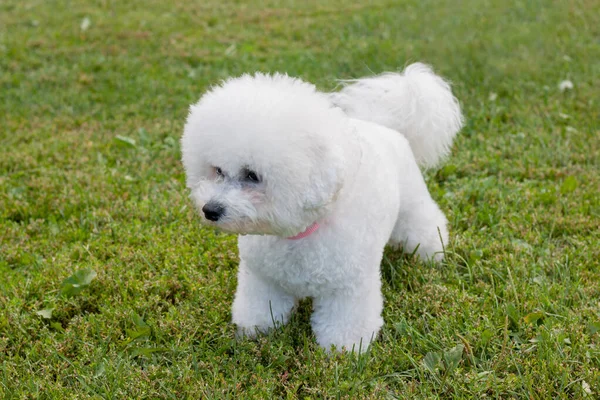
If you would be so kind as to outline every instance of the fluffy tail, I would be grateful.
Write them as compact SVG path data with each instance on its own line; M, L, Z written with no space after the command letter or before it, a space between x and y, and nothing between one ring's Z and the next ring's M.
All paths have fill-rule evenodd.
M449 153L454 138L461 128L463 121L459 103L452 93L449 84L440 77L433 73L432 68L420 62L407 66L402 73L388 73L378 76L348 81L340 92L330 94L333 103L343 109L350 117L377 123L402 133L408 140L417 162L424 167L435 167Z

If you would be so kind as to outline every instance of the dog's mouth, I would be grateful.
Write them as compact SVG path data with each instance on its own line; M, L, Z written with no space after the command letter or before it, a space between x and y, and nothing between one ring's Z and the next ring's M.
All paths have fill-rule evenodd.
M247 217L234 220L230 218L224 217L216 221L211 221L203 217L203 223L223 231L230 233L244 235L274 235L276 234L271 226L265 222L253 220Z

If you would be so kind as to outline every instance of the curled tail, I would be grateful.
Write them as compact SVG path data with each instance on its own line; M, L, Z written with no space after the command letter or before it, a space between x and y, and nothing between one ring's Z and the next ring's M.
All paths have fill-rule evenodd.
M344 110L350 117L373 122L398 131L407 138L418 164L424 167L435 167L449 153L454 138L463 125L463 119L458 101L452 93L448 83L432 71L431 67L421 63L410 64L402 73L387 73L377 76L348 81L340 92L329 94L333 103Z

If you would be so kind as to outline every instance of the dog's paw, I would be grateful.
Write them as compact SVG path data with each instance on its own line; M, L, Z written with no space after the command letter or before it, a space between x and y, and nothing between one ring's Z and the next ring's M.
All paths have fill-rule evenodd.
M236 324L236 328L235 335L238 340L244 339L248 339L255 340L260 336L265 335L274 330L281 328L284 324L276 322L277 323L266 326L255 326L257 325L249 326L241 326L238 324Z
M263 333L256 327L244 327L236 326L235 336L237 340L249 339L253 340L257 338L259 335Z
M445 256L444 249L441 243L437 246L432 248L420 250L418 248L417 252L418 256L422 260L426 262L433 262L438 263L442 262Z

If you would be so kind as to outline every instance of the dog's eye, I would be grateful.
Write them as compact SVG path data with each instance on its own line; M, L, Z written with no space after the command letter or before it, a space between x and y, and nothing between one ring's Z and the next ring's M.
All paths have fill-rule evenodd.
M254 171L250 170L245 170L244 173L244 180L250 182L256 183L260 182L260 178L258 176Z
M216 176L223 177L224 175L222 169L219 167L214 167L214 172L218 175Z

